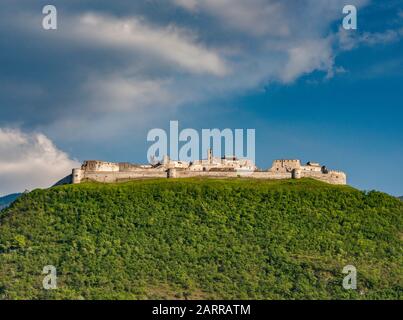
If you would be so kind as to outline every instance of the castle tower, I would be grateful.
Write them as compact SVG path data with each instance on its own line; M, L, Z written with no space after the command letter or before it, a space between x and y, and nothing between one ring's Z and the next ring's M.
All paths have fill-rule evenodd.
M75 184L79 184L83 178L84 172L85 171L80 168L77 168L72 170L72 183Z
M208 151L208 162L211 164L213 161L213 152L211 148L209 148Z
M175 168L171 168L167 170L167 178L176 178L177 176L177 170Z
M168 166L170 163L170 159L168 155L164 155L163 160L163 165Z
M301 179L302 175L302 172L300 168L296 168L292 170L292 178L295 179Z

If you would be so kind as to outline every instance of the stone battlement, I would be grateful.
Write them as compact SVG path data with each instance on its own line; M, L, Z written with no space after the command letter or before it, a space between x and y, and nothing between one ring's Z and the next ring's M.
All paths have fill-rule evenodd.
M108 183L133 180L136 179L159 178L178 178L201 177L230 178L245 177L257 179L298 179L306 177L312 178L332 184L339 184L343 185L347 183L347 178L345 173L341 171L328 170L325 166L321 166L319 163L309 162L305 165L301 164L300 160L275 160L270 168L266 170L262 170L256 167L251 160L245 159L238 159L232 156L220 158L214 157L211 150L209 150L207 159L192 162L176 161L172 160L166 155L162 161L152 165L142 165L126 163L117 163L94 160L85 161L80 168L73 169L71 182L74 184L84 181L95 181Z

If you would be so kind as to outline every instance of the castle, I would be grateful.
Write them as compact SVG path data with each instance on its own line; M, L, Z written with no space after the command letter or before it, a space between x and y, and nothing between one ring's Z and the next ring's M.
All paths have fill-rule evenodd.
M326 167L314 162L309 162L305 165L301 164L300 160L275 160L271 168L267 170L261 170L256 167L251 160L245 159L238 159L235 157L226 157L220 158L214 157L211 148L208 152L208 158L204 160L197 160L193 162L175 161L165 156L162 162L148 165L139 165L127 163L117 163L91 160L84 162L81 168L72 169L71 182L75 184L85 181L95 181L107 183L120 182L137 179L156 178L180 178L197 177L230 178L245 177L257 179L298 179L306 177L312 178L332 184L338 184L342 185L346 184L346 176L345 172L329 170Z

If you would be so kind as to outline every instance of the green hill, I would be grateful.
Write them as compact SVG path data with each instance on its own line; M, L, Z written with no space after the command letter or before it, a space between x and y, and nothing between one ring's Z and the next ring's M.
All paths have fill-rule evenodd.
M211 299L402 299L402 270L403 204L400 200L379 192L362 192L347 186L335 186L308 179L279 181L233 180L208 180L193 179L138 181L111 185L92 183L56 187L46 190L36 190L23 196L0 213L0 299ZM43 290L42 285L42 270L45 265L55 265L58 275L58 290ZM342 268L347 265L354 265L357 269L358 290L344 290Z

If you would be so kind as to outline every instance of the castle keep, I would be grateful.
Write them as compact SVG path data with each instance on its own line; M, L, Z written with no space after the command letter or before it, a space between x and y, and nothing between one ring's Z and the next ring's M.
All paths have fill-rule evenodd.
M214 157L211 150L209 150L207 159L191 162L175 161L165 156L162 162L150 165L139 165L127 163L116 163L100 161L85 161L81 168L73 169L72 174L72 183L75 184L85 181L95 181L108 183L128 181L135 179L158 178L177 178L200 177L228 178L245 177L257 179L298 179L306 177L312 178L332 184L346 184L346 173L339 171L328 170L325 166L321 166L319 163L309 162L305 165L301 164L300 160L275 160L269 170L261 170L256 167L251 160L245 159L238 159L235 157L226 157L220 158Z

